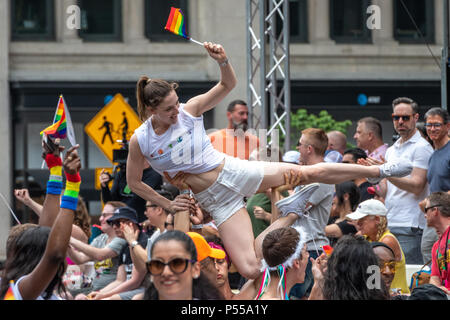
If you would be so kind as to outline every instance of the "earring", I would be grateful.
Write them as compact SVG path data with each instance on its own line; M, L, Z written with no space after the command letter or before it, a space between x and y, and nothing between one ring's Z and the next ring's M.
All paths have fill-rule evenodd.
M197 279L199 278L199 275L193 275L195 276L192 278Z

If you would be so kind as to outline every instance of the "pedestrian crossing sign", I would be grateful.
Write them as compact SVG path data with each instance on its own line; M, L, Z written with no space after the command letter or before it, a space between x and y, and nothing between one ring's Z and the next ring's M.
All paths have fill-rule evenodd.
M139 118L131 106L129 105L121 94L116 94L110 102L104 106L84 128L86 133L103 153L110 162L113 163L113 149L120 149L124 140L129 141L135 129L137 129L141 124Z

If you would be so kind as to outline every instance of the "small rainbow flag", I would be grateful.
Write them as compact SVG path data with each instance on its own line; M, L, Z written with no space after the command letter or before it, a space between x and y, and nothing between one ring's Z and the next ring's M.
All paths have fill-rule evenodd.
M203 46L204 45L200 42L189 37L186 32L186 26L183 14L180 8L176 8L172 7L166 24L165 29L177 35L181 36L186 39Z
M177 8L171 7L171 9L169 17L166 24L165 29L177 35L179 35L189 40L189 38L186 33L186 25L184 21L184 17L182 12L180 8Z
M67 106L62 95L60 95L55 115L53 120L53 124L40 132L41 137L44 133L52 138L58 138L63 139L67 137L73 146L76 144L75 139L75 135L73 130L73 126L70 117L70 115L67 109Z
M14 281L12 280L10 280L9 287L3 299L4 300L16 300L15 297L14 293L13 292L13 288L12 290L14 283Z
M43 135L44 133L53 138L59 138L63 139L66 138L67 132L67 125L65 111L64 103L62 95L61 95L59 99L59 100L55 117L52 125L42 130L40 134Z
M323 247L322 245L322 248L328 257L329 256L332 254L333 250L333 248L332 247L328 245L324 245Z

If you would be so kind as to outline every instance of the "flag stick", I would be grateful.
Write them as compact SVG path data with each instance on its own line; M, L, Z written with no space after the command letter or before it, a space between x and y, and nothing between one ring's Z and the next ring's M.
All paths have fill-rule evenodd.
M190 41L202 46L203 46L203 43L200 42L194 39L190 38L189 39Z
M13 211L7 202L2 193L0 193L0 195L2 198L5 204L8 208L11 213L18 224L22 224L21 223L18 219L16 215L15 215Z

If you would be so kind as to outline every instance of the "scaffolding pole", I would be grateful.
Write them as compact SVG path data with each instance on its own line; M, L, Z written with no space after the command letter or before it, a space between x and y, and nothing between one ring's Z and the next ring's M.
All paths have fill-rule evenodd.
M441 107L446 110L448 110L448 99L449 85L448 81L449 69L449 9L449 0L443 0L443 44L441 62Z
M247 87L247 96L249 108L249 126L255 129L267 129L267 137L269 138L274 130L280 130L285 139L284 148L289 151L290 141L290 112L291 100L289 62L289 0L268 0L268 7L265 0L247 0Z

